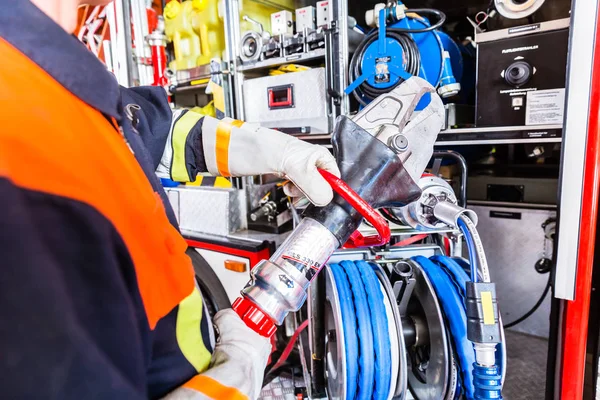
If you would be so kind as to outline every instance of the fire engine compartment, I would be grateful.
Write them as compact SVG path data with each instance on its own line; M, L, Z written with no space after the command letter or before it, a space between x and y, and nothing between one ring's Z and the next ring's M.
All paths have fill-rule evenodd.
M594 59L597 0L585 5L565 0L482 0L359 2L343 0L175 0L165 1L117 0L113 6L82 8L78 37L103 60L122 85L157 85L167 89L173 108L190 108L204 115L235 118L281 131L332 150L335 155L367 170L369 159L383 160L383 150L374 157L354 136L352 150L341 151L346 125L355 123L376 138L359 117L366 109L416 75L435 89L416 104L413 120L438 96L443 102L444 121L433 143L425 171L414 180L416 196L408 198L409 187L398 187L372 174L345 181L363 198L373 194L363 188L372 184L380 190L368 200L390 231L387 243L356 242L355 238L381 236L381 230L339 201L357 223L359 235L350 229L333 254L322 262L309 253L286 251L291 241L311 220L334 233L324 216L304 202L294 204L283 192L280 177L262 176L229 179L202 174L191 184L162 180L186 241L203 297L211 314L233 305L250 280L259 281L265 260L290 257L298 268L317 271L308 281L305 299L279 322L261 396L265 399L321 398L342 399L512 399L595 398L599 341L594 263L595 222L594 145L598 133L591 101L596 93ZM402 159L406 146L416 153L421 142L401 135L402 129L383 145ZM393 190L406 194L406 200L387 203L380 200ZM279 283L289 285L282 274Z

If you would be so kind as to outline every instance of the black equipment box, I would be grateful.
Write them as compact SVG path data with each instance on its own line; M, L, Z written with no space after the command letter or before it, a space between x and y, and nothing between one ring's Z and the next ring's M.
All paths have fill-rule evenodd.
M514 205L521 203L543 205L556 205L558 196L558 179L554 178L532 178L492 176L481 175L468 177L467 194L468 200L481 201L492 203L510 203Z
M569 36L569 18L483 33L476 35L477 52L476 127L554 125L563 123L565 95L566 70Z

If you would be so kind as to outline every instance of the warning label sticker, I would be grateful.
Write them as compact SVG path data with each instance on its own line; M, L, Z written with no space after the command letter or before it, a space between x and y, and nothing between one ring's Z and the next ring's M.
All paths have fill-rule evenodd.
M527 92L526 105L526 112L525 125L563 124L565 92L565 89L558 89L540 90Z

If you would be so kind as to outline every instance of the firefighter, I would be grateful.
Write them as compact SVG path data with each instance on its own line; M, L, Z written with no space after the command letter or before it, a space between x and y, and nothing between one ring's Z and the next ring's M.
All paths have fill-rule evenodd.
M340 176L334 158L324 149L274 131L231 120L217 120L188 111L172 113L162 88L123 89L106 69L73 35L79 4L105 5L109 0L0 0L0 227L0 252L2 268L0 279L0 394L6 399L139 399L156 398L201 399L252 399L258 396L271 346L269 340L248 329L232 309L220 311L211 322L203 304L183 238L157 176L191 182L199 171L229 176L276 173L296 184L285 189L292 195L306 195L314 204L325 205L333 198L332 190L317 172L317 166Z

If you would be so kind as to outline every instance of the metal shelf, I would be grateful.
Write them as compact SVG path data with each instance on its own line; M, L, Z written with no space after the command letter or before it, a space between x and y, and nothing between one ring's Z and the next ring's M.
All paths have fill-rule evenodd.
M189 69L176 71L176 80L178 85L192 81L204 79L211 77L211 73L210 64L200 66Z
M315 140L316 141L327 140L331 140L332 135L330 134L290 134L293 136L299 139L309 141Z
M508 144L531 143L560 143L562 140L563 125L539 125L537 126L519 126L497 127L472 128L450 129L441 131L437 139L436 146L476 145L485 144Z
M423 234L432 234L449 233L456 232L458 231L450 227L428 230L424 231L415 229L411 227L405 226L401 226L388 221L391 233L391 236L401 236ZM363 222L358 229L362 234L367 235L372 235L377 233L376 229L370 226Z
M300 53L287 56L268 59L260 61L250 64L243 64L237 67L237 71L248 71L261 69L278 66L292 62L300 62L312 60L320 58L324 58L326 53L324 49L317 49L304 53Z

